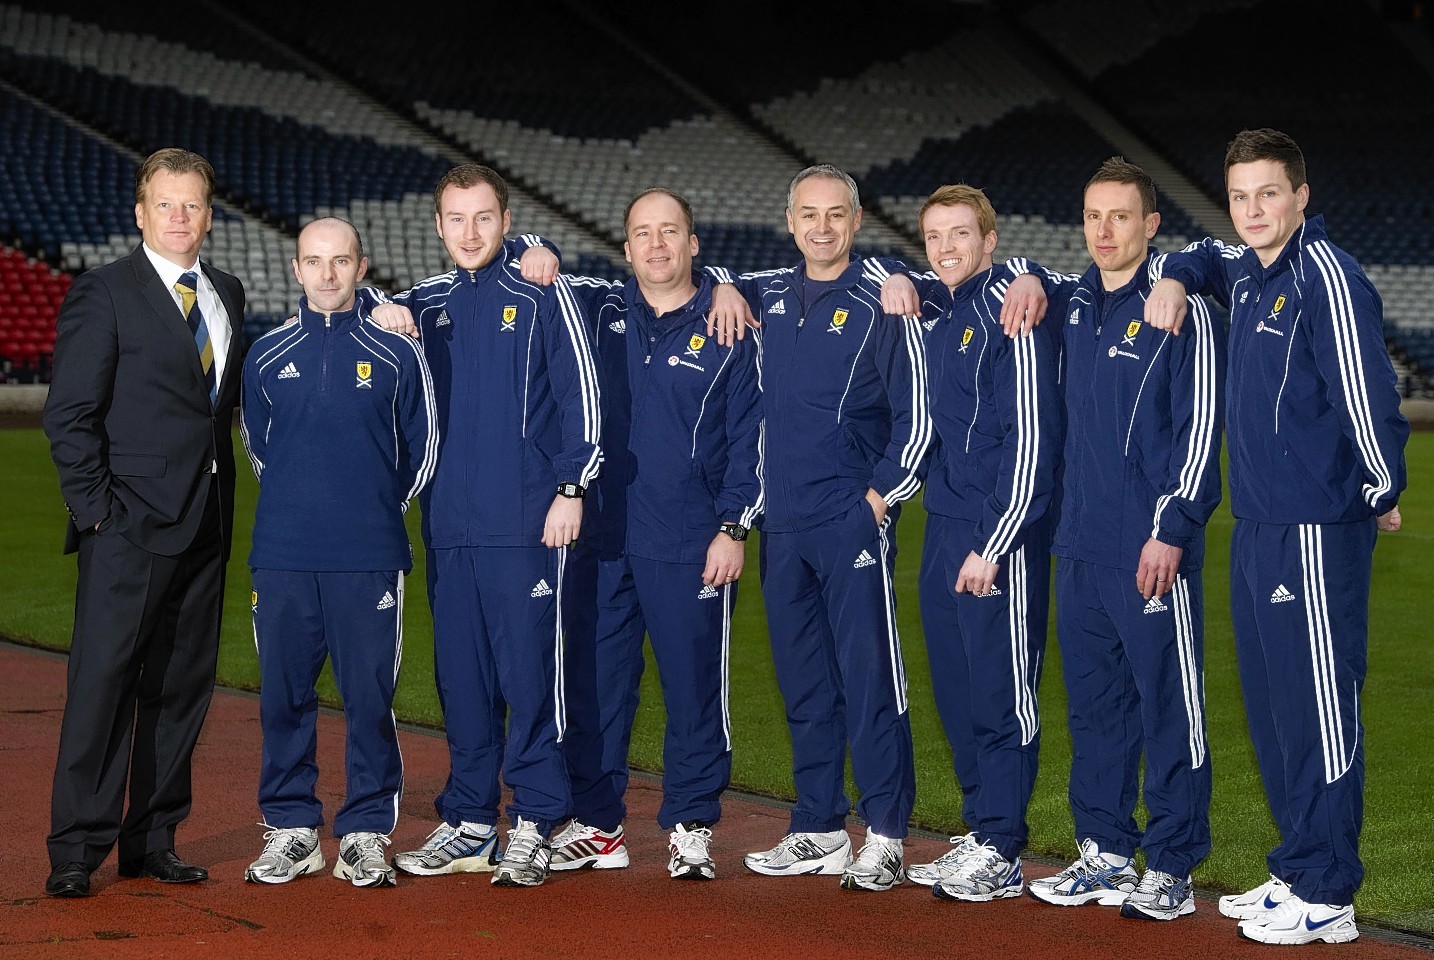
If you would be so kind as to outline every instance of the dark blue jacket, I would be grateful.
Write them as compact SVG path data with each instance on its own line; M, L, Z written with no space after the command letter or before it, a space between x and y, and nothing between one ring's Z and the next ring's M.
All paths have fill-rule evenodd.
M547 288L522 279L517 260L526 246L508 239L502 252L479 271L455 270L423 281L393 299L412 310L434 381L442 440L438 469L422 500L424 539L430 549L466 546L537 546L559 482L589 485L599 472L601 419L599 380L582 306L563 277Z
M1252 249L1208 239L1155 259L1153 274L1180 280L1188 291L1208 290L1231 309L1226 415L1232 512L1237 518L1279 524L1351 522L1381 515L1395 507L1406 484L1405 445L1411 428L1401 412L1394 370L1384 341L1381 298L1357 262L1327 239L1322 215L1306 220L1267 269Z
M810 303L803 302L805 265L731 278L723 272L719 279L735 282L761 323L766 501L762 529L767 532L794 532L810 529L847 512L871 488L893 509L920 491L934 430L929 412L925 353L919 321L889 317L881 312L879 281L863 275L863 264L854 257L841 277Z
M311 311L302 297L297 322L274 328L251 345L243 369L241 436L260 484L249 564L262 569L317 571L379 571L412 569L412 553L403 517L410 499L420 494L435 474L439 441L433 386L419 345L408 336L387 331L360 316L360 308L327 316Z
M927 512L976 523L972 549L990 563L1003 564L1007 555L1024 543L1027 532L1047 517L1056 481L1062 438L1062 415L1058 368L1060 352L1059 331L1049 324L1038 325L1029 337L1008 338L998 319L1002 300L1013 275L1003 266L994 266L962 283L953 293L933 274L912 276L923 299L922 312L931 387L931 410L938 436L923 498ZM1043 556L1049 540L1043 540L1039 549Z
M1187 326L1178 337L1144 324L1144 305L1151 285L1147 268L1157 249L1150 247L1146 262L1129 283L1115 291L1104 291L1099 268L1093 265L1080 278L1043 273L1052 300L1044 326L1054 326L1063 333L1066 430L1062 503L1053 551L1057 556L1129 571L1138 569L1141 552L1149 538L1184 549L1179 571L1189 574L1202 569L1206 524L1221 499L1220 448L1225 351L1225 333L1200 297L1189 297Z

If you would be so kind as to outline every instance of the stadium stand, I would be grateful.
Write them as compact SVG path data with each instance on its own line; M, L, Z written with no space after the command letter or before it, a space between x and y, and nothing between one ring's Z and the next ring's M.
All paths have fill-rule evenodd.
M1090 170L1111 153L1169 161L1161 182L1162 249L1220 230L1220 154L1236 123L1271 124L1290 130L1317 160L1315 212L1328 212L1336 239L1362 258L1386 299L1392 353L1407 366L1407 392L1427 392L1434 330L1421 304L1434 274L1434 189L1419 176L1428 151L1431 73L1389 44L1378 15L1360 4L1345 10L1353 56L1298 76L1256 105L1228 84L1237 73L1225 58L1229 23L1295 23L1291 49L1314 43L1321 29L1290 0L957 3L903 0L869 28L839 4L817 18L803 8L741 0L684 16L648 0L599 8L558 0L484 8L457 26L451 5L415 0L379 25L335 3L306 6L302 23L323 22L326 29L297 32L291 6L270 0L234 7L153 0L145 32L136 34L133 13L96 0L21 0L0 9L0 239L37 263L73 274L127 251L139 240L131 218L132 172L141 155L181 141L211 158L220 178L210 258L244 278L250 297L249 339L287 317L299 292L288 265L294 235L306 220L329 213L353 219L367 240L372 283L398 290L449 265L432 225L431 186L445 168L467 158L498 167L513 187L514 230L550 237L573 273L622 276L621 219L628 197L649 185L669 185L694 201L704 262L748 271L796 260L782 215L789 177L809 162L835 162L857 177L867 210L857 249L925 265L913 224L919 203L937 184L962 180L987 189L1001 214L999 255L1023 255L1067 273L1086 266L1078 197ZM25 376L42 376L43 350L12 348L0 299L0 357Z

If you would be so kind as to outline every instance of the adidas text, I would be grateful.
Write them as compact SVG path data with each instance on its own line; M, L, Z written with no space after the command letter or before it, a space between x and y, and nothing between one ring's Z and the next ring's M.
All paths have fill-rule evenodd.
M392 608L396 602L391 592L386 591L384 595L377 605L376 610L382 610Z
M1143 613L1147 615L1155 613L1167 612L1169 608L1161 600L1158 596L1152 597L1145 606Z
M544 578L535 585L530 594L530 596L535 598L552 595L553 591Z
M862 552L854 562L853 567L858 569L873 565L877 562L875 560L868 551L864 550Z
M278 379L294 378L298 378L302 375L295 366L293 362L289 362L277 375Z
M1295 595L1288 590L1283 584L1279 584L1269 599L1271 603L1279 603L1291 601L1296 599Z

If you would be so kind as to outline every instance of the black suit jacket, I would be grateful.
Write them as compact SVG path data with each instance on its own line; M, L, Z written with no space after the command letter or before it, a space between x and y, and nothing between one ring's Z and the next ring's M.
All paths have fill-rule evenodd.
M175 557L194 543L215 487L208 474L215 463L226 558L231 540L235 473L232 427L241 376L242 328L245 300L239 279L205 264L204 271L226 309L232 333L216 406L212 408L193 336L172 295L140 246L129 256L81 274L75 280L58 314L53 375L42 418L71 522L66 536L66 553L77 549L78 534L110 516L118 532L133 544L155 554Z

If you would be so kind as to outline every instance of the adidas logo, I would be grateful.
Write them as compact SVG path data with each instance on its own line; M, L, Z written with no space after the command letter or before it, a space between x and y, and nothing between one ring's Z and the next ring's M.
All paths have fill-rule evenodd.
M547 583L545 579L541 579L531 591L530 596L535 598L539 597L548 596L553 594L553 590Z
M376 610L384 610L394 607L396 602L391 592L386 591L384 595L377 605Z
M292 378L299 378L301 375L295 366L293 362L289 362L277 375L279 379Z
M445 310L443 310L435 321L435 327L441 326L450 325L451 321Z
M719 595L717 589L712 585L708 584L701 590L697 596L698 599L708 599L717 597Z
M784 299L774 304L768 309L768 313L772 315L784 315L786 312Z
M625 319L618 319L608 325L610 330L618 334L625 334Z
M873 565L877 563L867 550L863 550L854 562L853 567L858 569Z
M939 316L922 322L922 325L925 330L929 332L933 329L939 320Z
M1288 590L1282 583L1272 593L1270 599L1270 603L1279 603L1291 601L1296 599L1295 595Z
M1143 612L1147 615L1154 613L1168 612L1169 607L1161 601L1158 596L1153 596L1145 606Z

